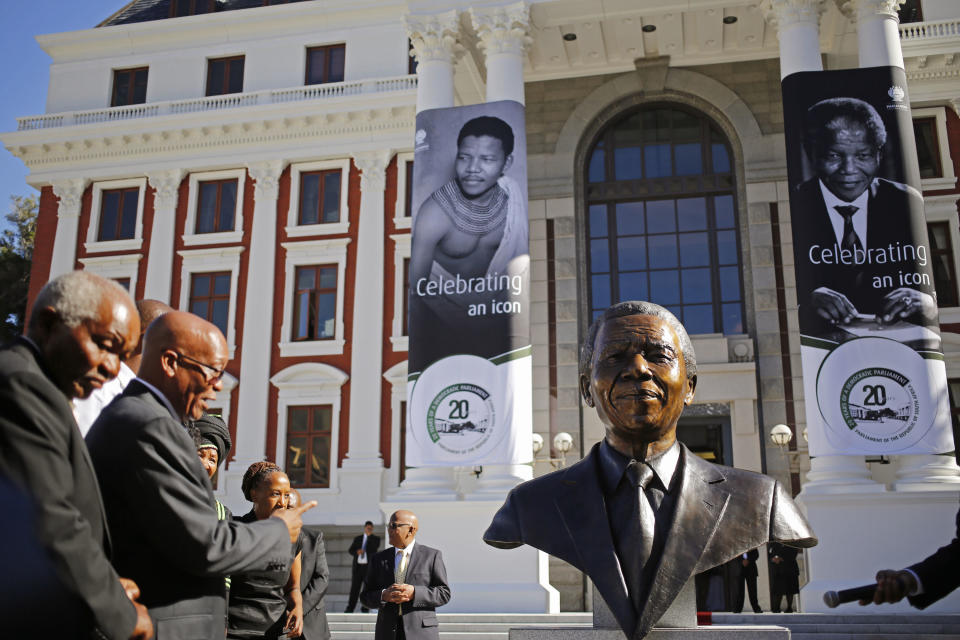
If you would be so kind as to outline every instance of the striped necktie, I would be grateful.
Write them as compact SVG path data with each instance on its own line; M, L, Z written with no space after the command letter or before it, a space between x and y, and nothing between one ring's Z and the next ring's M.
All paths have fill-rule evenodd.
M404 584L408 558L408 554L405 553L403 549L397 549L397 558L395 564L395 583L400 584ZM402 603L398 603L398 615L402 615Z

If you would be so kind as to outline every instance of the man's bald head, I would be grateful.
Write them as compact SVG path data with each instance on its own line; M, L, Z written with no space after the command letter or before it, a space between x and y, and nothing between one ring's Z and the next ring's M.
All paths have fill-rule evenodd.
M155 319L149 326L144 336L142 359L139 376L162 391L181 418L199 419L206 408L206 401L216 398L216 392L222 388L221 379L229 358L226 342L223 335L215 325L193 314L180 311L169 311Z
M414 539L418 530L418 520L416 515L412 511L406 510L398 510L392 514L387 528L389 541L392 546L399 549L407 547Z

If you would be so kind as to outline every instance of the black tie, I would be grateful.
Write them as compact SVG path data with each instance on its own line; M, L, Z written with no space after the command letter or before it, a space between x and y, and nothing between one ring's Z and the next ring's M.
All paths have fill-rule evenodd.
M854 228L852 220L854 214L858 211L858 207L851 205L838 205L834 207L844 220L844 224L841 245L841 249L845 249L852 252L856 250L862 251L863 246Z
M645 591L647 571L652 549L655 532L655 514L646 490L654 480L655 475L649 464L633 460L627 468L626 473L631 482L636 486L635 501L637 509L633 524L633 539L636 543L625 545L631 551L623 559L628 566L625 571L634 604L638 611L642 608L643 602L646 598Z

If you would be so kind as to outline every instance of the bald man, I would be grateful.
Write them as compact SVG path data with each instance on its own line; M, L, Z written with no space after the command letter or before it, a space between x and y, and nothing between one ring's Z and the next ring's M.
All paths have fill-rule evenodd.
M274 517L251 523L218 520L210 481L197 455L196 445L184 426L186 419L198 420L219 389L228 359L227 343L216 326L192 314L173 310L154 320L146 331L138 377L129 384L123 394L104 410L89 432L87 442L101 486L111 531L118 549L113 565L136 579L141 587L141 598L159 629L159 638L223 639L226 608L224 577L229 574L261 570L289 570L291 544L299 535L302 512L316 505L314 501L296 509L275 511Z
M106 383L101 388L94 390L88 397L73 400L74 415L82 435L86 436L90 428L101 412L113 399L121 394L129 382L136 377L142 354L142 343L143 335L150 323L159 316L172 310L170 306L158 300L147 299L136 302L136 306L139 313L140 323L140 331L136 347L125 360L120 363L120 368L116 378Z
M42 288L31 310L27 333L0 351L0 473L33 501L37 541L44 547L64 589L81 603L79 623L62 629L57 637L91 637L97 634L111 638L147 638L153 634L146 608L131 601L108 558L111 549L106 518L95 474L71 411L70 399L85 397L116 376L122 359L135 348L140 325L131 299L118 284L82 270L57 277ZM13 633L23 622L33 626L35 621L23 620L24 609L8 610L11 601L5 598L0 613L4 633ZM11 582L21 595L38 599L47 598L47 590L32 594L29 582ZM17 547L4 549L14 561L23 557ZM6 565L9 580L18 573Z
M447 603L451 597L445 567L440 551L415 541L419 528L417 516L409 510L399 510L392 514L387 528L388 538L392 546L376 554L370 561L361 600L367 607L379 609L375 630L375 640L440 640L436 608Z

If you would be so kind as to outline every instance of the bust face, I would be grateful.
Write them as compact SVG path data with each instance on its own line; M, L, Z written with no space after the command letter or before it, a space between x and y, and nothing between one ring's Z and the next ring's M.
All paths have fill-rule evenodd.
M684 407L693 400L695 381L688 378L678 335L664 319L647 315L632 315L608 319L601 327L595 340L591 374L589 380L583 380L586 402L596 408L610 435L627 443L673 441L677 422Z

